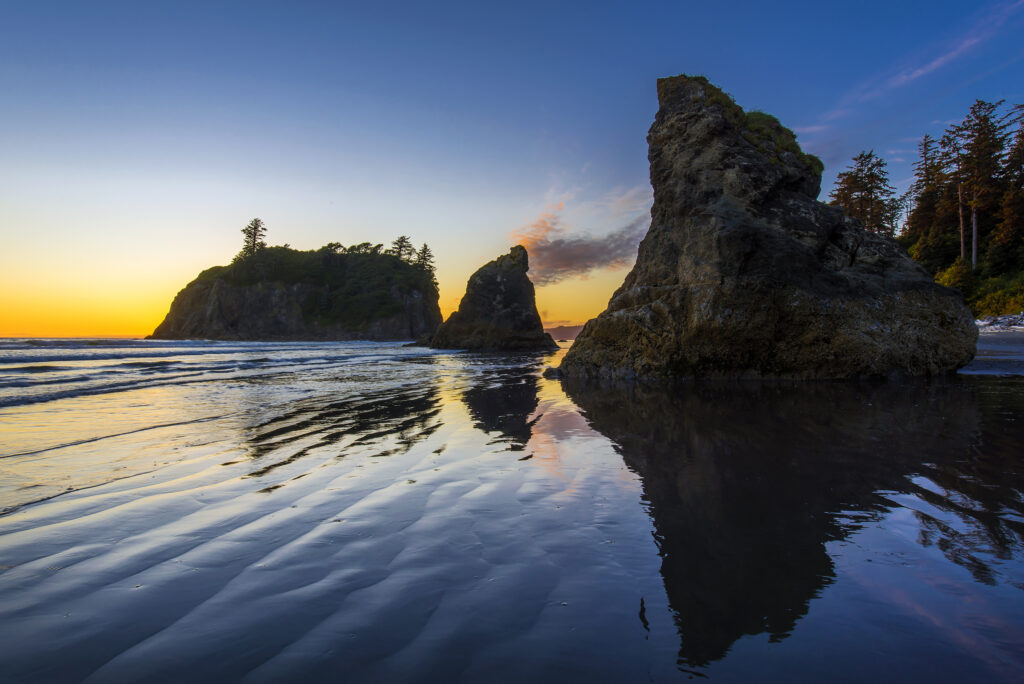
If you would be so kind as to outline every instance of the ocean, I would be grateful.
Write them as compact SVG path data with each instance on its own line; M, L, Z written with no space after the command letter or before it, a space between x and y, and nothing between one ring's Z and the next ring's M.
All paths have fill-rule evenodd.
M983 334L977 359L954 378L888 383L691 383L672 390L597 387L541 377L565 352L496 354L441 351L376 342L278 343L125 340L0 340L0 682L313 681L375 682L668 681L708 677L716 681L1020 681L1024 664L1024 332Z

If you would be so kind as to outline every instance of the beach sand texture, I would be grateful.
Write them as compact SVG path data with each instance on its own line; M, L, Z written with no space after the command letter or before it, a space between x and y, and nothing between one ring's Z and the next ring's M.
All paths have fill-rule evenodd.
M324 680L371 681L676 680L691 671L742 680L768 668L808 670L808 653L822 653L819 675L841 666L858 676L976 676L1009 681L1024 664L1021 468L1017 462L1024 392L1019 377L969 377L897 390L873 385L689 390L673 394L567 387L539 375L565 352L505 355L440 352L383 343L111 343L42 343L5 348L0 429L0 655L4 681ZM1019 368L1009 337L987 346L984 335L977 372Z

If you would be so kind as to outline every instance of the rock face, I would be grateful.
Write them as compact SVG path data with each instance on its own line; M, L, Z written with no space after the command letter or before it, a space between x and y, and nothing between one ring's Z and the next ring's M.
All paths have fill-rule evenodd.
M484 265L470 277L465 294L458 308L440 327L430 341L430 346L436 348L490 349L552 349L557 347L550 335L544 332L536 306L533 286L526 274L528 270L528 256L524 247L518 245L511 248L510 252Z
M150 337L161 339L276 340L368 340L411 339L434 332L441 321L437 292L430 281L414 271L412 266L387 255L361 256L326 254L288 250L257 263L210 268L177 294L167 316ZM316 268L284 269L289 256L305 268L312 262Z
M971 361L978 329L958 292L940 286L890 238L865 232L859 222L816 200L820 187L821 162L801 152L793 134L768 115L758 112L745 113L729 97L700 77L680 76L658 80L659 110L648 135L651 184L654 190L651 228L640 245L637 262L602 314L588 322L560 365L563 376L619 378L714 377L845 378L899 375L931 375L954 370Z

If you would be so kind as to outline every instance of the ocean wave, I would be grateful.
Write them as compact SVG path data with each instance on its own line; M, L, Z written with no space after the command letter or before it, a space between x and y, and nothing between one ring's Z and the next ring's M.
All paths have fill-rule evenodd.
M110 340L108 347L97 353L90 341L42 340L19 341L15 346L8 339L0 349L0 408L28 405L86 396L201 382L267 377L313 369L346 368L367 363L402 361L412 355L429 356L433 350L403 348L397 343L363 342L313 343L198 342L193 341L153 344L141 340L125 345L123 340ZM51 353L39 354L39 346L52 347Z

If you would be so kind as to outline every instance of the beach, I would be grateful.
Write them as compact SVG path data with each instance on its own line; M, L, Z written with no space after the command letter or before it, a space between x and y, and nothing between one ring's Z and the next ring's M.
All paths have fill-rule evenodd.
M1015 681L1024 666L1024 472L1018 458L1024 431L1024 333L983 334L976 361L955 378L901 383L698 384L671 390L602 388L541 377L565 353L464 353L405 347L398 343L276 343L7 340L0 347L0 650L4 681L524 681L673 681L697 674L724 681L909 679Z

